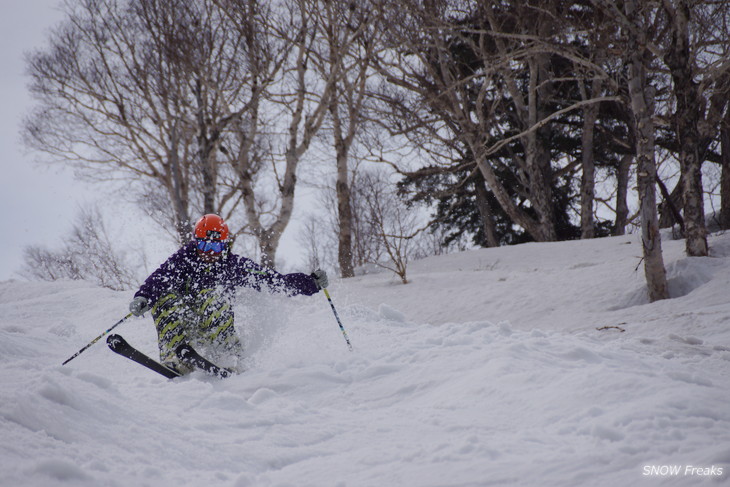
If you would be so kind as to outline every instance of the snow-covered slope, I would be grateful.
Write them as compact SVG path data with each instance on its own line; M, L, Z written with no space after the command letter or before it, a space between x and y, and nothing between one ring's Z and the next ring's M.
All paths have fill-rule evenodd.
M713 235L711 258L685 258L680 241L663 242L673 299L648 305L644 288L637 236L470 251L411 263L406 287L385 273L332 282L330 292L355 349L349 352L324 296L286 298L245 291L240 294L236 317L248 351L248 372L224 381L197 374L170 382L110 352L102 340L67 365L59 364L124 315L131 293L117 293L80 283L0 282L0 486L435 486L538 485L543 486L726 485L730 474L730 235ZM155 334L150 317L127 322L116 330L145 353L155 356Z

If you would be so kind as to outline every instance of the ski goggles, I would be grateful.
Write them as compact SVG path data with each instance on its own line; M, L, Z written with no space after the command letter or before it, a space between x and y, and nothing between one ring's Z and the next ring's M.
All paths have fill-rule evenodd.
M220 253L227 248L227 242L218 240L214 240L196 239L196 245L197 249L203 252L207 252Z

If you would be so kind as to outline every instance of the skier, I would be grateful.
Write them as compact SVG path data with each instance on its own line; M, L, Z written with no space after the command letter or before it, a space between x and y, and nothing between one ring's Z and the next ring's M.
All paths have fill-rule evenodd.
M176 348L184 343L201 350L206 349L218 355L228 353L240 358L243 352L241 343L234 326L233 299L236 287L245 286L260 290L263 285L274 291L284 292L289 295L312 295L328 286L328 277L324 270L318 269L309 275L302 273L281 274L272 269L260 265L247 258L236 255L230 251L229 228L220 216L206 213L194 226L192 241L182 247L149 276L136 293L129 307L131 313L138 317L150 310L157 330L160 360L164 365L182 374L190 373L192 369L180 361L175 352Z

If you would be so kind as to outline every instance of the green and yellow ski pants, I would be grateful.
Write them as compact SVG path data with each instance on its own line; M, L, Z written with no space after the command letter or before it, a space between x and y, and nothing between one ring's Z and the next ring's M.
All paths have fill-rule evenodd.
M216 354L227 353L241 354L242 347L234 326L234 316L231 299L226 297L214 289L206 289L194 295L180 294L174 292L160 298L151 309L153 319L157 330L160 355L160 361L164 364L180 369L180 364L174 350L182 343L187 343L199 350L214 350Z

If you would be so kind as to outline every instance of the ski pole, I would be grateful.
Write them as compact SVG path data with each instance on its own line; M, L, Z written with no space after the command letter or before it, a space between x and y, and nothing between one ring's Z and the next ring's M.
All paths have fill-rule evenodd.
M134 315L130 313L116 323L100 335L93 340L87 345L81 349L75 354L69 358L65 361L64 361L62 365L66 364L79 355L98 341L104 336L110 332L119 325L126 321L128 319Z
M350 342L347 334L342 324L334 305L329 294L327 289L323 288L324 293L331 307L338 324L346 341L349 350L353 352L353 348Z

